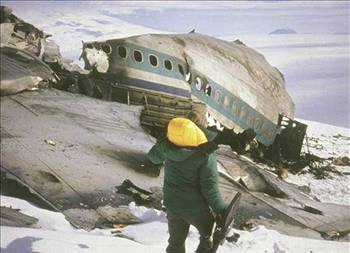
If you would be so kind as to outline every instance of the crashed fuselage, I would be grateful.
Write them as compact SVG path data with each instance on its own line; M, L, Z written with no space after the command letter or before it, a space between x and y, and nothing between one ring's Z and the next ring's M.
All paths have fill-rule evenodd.
M262 55L241 43L229 42L196 33L185 34L167 35L150 34L106 41L84 43L82 57L85 62L85 68L102 73L114 80L116 85L120 84L158 93L168 94L177 97L187 98L204 103L208 106L208 112L225 127L239 130L253 128L257 134L257 139L266 146L272 144L278 131L278 115L282 114L290 117L294 117L294 105L285 88L282 74L268 63Z

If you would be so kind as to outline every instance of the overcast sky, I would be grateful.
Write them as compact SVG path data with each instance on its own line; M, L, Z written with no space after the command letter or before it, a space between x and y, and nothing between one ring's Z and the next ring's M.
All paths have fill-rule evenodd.
M84 1L80 2L66 1L2 1L4 5L10 5L18 14L35 15L41 12L43 13L49 9L65 12L88 13L92 15L97 12L107 15L117 17L132 23L173 32L187 32L194 28L199 32L217 36L223 36L239 34L265 34L280 28L289 27L300 33L349 33L349 1L310 1L306 2L300 1L283 2L277 1L241 2L216 2L160 1L149 2L143 1Z

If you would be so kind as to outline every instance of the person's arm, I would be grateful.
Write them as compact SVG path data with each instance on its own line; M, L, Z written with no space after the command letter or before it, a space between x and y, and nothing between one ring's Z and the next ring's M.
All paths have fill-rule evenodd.
M201 191L207 202L214 212L219 215L222 214L225 208L225 204L219 191L218 184L218 180L217 161L214 154L209 155L207 160L200 169L200 183Z
M207 154L211 153L217 149L219 144L230 145L232 149L232 145L237 147L238 140L237 136L234 132L233 129L229 129L225 128L221 131L216 130L215 132L212 130L207 130L206 133L215 133L210 135L213 137L209 139L209 141L203 144L199 145L198 149Z
M163 145L161 142L157 142L151 149L146 156L146 159L142 162L140 170L141 171L148 174L152 176L159 176L161 167L165 159L165 157L163 151Z
M255 138L256 134L253 129L248 129L239 134L237 134L232 130L234 129L228 129L224 128L222 132L218 131L218 133L214 139L203 144L199 145L198 149L207 154L211 153L217 149L219 144L228 145L230 146L232 150L236 152L240 155L246 153L246 149L247 145L248 144Z

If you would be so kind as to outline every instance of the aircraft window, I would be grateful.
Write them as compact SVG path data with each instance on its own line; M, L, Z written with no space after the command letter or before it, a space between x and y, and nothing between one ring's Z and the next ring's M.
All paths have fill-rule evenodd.
M217 90L215 93L215 94L214 98L217 103L221 103L222 101L222 94L220 90Z
M165 60L164 63L165 68L169 70L172 70L172 62L169 60Z
M242 119L245 119L247 115L248 111L247 113L247 107L246 109L243 105L242 107L240 115L241 120Z
M143 60L143 57L141 52L137 50L134 50L134 57L135 61L140 62L144 61Z
M87 43L86 48L93 49L93 45L92 44L88 44Z
M208 84L207 84L205 89L205 93L207 96L211 96L212 89L210 85Z
M236 113L237 105L236 106L234 99L232 102L231 108L233 113L235 114Z
M152 66L157 66L158 65L158 61L157 57L153 55L149 55L149 61Z
M232 105L232 110L235 115L239 117L240 117L241 107L239 104L233 102Z
M186 81L189 83L190 83L191 77L191 73L189 72L185 74L187 75L184 77L186 77Z
M118 49L118 53L121 58L126 58L127 56L127 49L123 46L119 46Z
M197 76L195 79L195 86L198 91L202 90L203 84L203 80L199 77Z
M107 54L110 54L112 51L112 49L110 45L108 44L103 44L101 47L103 51Z
M255 121L254 117L251 112L248 111L247 118L247 122L246 120L247 124L251 127L254 127L254 119Z
M178 64L178 68L179 72L183 77L184 75L184 70L182 65Z
M93 46L95 48L98 50L102 49L101 48L101 45L98 43L94 43Z
M255 117L255 124L254 125L255 129L260 130L262 126L262 122L263 123L261 119L257 117L256 119Z
M224 99L224 105L225 107L229 107L230 101L230 100L229 96L225 96Z
M272 138L274 134L274 130L272 129L268 129L266 132L266 134L268 138Z

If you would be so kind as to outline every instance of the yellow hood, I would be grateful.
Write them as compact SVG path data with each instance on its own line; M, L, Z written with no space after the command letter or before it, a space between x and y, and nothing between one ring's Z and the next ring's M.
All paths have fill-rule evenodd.
M208 141L205 135L201 129L194 123L190 120L185 118L174 118L169 122L167 130L167 137L171 143L181 147L196 147Z

